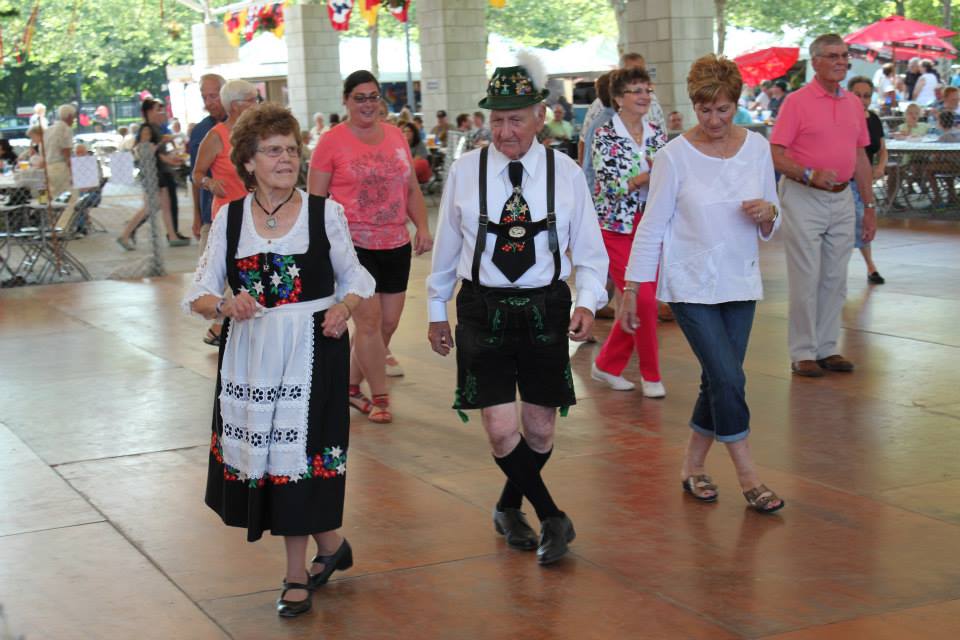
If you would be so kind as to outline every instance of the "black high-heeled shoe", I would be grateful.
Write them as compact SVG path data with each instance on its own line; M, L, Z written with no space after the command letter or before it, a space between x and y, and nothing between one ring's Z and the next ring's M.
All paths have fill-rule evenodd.
M353 562L352 549L345 537L343 542L335 553L328 556L316 555L312 561L315 564L324 564L324 569L318 573L309 575L309 586L314 589L326 584L333 572L337 570L343 571L353 567Z
M284 579L282 583L282 592L276 604L277 608L277 614L281 617L292 618L300 615L310 610L312 606L312 588L307 584L288 582ZM307 597L299 601L289 601L285 599L286 592L292 589L301 589L307 591Z

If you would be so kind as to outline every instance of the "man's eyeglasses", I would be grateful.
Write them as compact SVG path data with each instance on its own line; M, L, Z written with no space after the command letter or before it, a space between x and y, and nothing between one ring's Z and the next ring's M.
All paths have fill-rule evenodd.
M352 98L355 102L359 104L363 104L367 102L375 102L379 101L381 97L379 93L375 93L367 95L361 94L353 94Z
M643 88L638 88L634 89L624 89L622 94L629 95L651 95L654 93L653 89Z
M825 59L831 62L835 62L841 60L845 60L845 61L850 59L850 55L847 51L843 53L837 53L821 54L817 56Z
M285 153L291 157L299 157L299 148L294 145L287 146L277 145L269 145L271 146L259 147L258 146L257 151L271 158L278 158Z

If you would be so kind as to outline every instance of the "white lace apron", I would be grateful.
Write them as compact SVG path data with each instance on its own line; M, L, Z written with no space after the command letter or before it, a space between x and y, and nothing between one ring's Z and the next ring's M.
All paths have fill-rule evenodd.
M286 476L295 481L307 470L307 420L310 397L314 354L314 314L333 305L337 301L333 295L325 298L262 309L258 316L246 321L230 322L221 370L220 410L223 424L222 451L225 464L233 468L240 479L259 479L265 475Z

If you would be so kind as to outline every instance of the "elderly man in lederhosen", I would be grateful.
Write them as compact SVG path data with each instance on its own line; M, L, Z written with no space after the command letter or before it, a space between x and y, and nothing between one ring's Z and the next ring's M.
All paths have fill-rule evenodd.
M544 124L546 91L537 77L535 59L518 66L496 69L480 107L491 110L492 146L463 155L452 167L444 188L428 290L430 322L428 336L433 351L446 356L456 343L458 378L454 407L466 422L465 410L479 408L495 461L508 479L494 511L494 526L512 548L536 551L539 564L552 564L566 554L575 534L571 519L557 507L540 474L552 452L557 410L563 415L576 402L568 352L569 339L582 342L590 335L595 310L605 304L608 261L590 194L580 168L568 157L542 146L535 137ZM520 510L525 495L542 523L539 540ZM458 279L456 340L451 333L445 305L453 296ZM571 316L571 292L565 281L575 266L577 273L577 300Z

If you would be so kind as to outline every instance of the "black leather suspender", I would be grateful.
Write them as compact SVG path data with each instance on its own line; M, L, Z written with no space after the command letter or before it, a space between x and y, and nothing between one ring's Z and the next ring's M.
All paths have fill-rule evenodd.
M479 165L479 211L478 230L476 239L471 272L471 281L477 286L481 285L479 272L481 258L486 246L486 240L490 225L487 206L487 181L488 147L484 147L480 152ZM547 211L546 226L548 233L548 245L554 260L554 272L551 284L555 284L559 280L561 271L561 260L558 235L556 227L555 200L555 163L554 150L546 147L546 190Z

